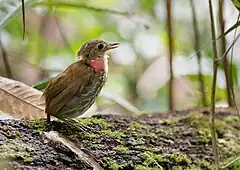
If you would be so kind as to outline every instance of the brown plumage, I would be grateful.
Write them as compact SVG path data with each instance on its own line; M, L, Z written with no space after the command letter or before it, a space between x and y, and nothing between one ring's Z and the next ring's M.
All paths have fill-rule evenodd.
M109 44L101 40L91 40L83 45L78 53L79 60L72 64L68 66L66 70L50 81L43 94L45 98L46 105L45 110L48 116L48 121L50 121L50 115L56 117L60 119L71 118L79 116L84 113L87 109L91 107L106 81L107 77L107 58L104 52L118 47L118 43Z

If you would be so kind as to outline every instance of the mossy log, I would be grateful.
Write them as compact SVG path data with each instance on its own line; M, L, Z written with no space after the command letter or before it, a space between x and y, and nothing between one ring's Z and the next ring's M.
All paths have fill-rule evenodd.
M103 116L98 115L91 118L83 118L68 122L53 121L48 125L45 119L35 120L4 120L0 121L0 151L1 169L66 169L70 170L93 169L106 169L121 170L125 169L150 170L156 170L169 169L178 170L212 169L213 158L211 146L211 135L208 123L208 112L201 110L189 110L167 113L159 113L150 115L136 116L115 116L111 115ZM240 155L240 118L228 111L218 110L216 124L221 164L225 164ZM240 161L227 168L240 170Z

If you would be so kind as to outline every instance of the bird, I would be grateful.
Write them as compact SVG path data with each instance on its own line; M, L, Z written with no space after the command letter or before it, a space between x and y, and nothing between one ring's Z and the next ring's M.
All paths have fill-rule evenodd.
M77 53L78 60L71 64L61 73L52 79L50 81L43 93L45 100L45 111L47 115L47 121L50 122L51 120L51 116L55 117L61 120L72 118L75 118L81 115L89 109L95 101L100 92L107 80L108 68L108 55L105 53L108 51L119 47L119 43L108 43L102 40L90 40L85 42Z

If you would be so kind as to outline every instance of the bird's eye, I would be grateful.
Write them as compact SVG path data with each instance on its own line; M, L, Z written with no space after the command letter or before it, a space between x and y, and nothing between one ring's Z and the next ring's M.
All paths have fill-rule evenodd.
M104 45L103 44L99 44L98 47L99 50L103 49Z

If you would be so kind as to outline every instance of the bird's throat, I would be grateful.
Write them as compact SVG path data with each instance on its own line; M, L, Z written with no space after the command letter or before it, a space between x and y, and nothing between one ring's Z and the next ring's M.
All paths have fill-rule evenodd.
M98 58L91 60L89 64L91 68L92 67L96 73L97 72L98 72L106 70L105 69L105 64L104 59L103 59Z

